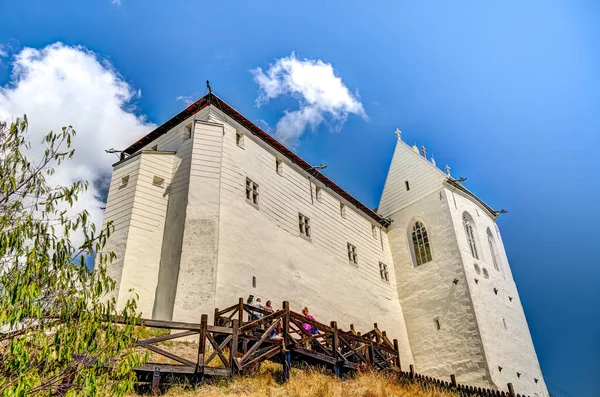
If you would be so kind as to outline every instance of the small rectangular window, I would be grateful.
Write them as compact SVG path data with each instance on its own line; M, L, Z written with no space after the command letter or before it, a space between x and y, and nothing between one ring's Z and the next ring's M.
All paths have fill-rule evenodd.
M256 278L254 275L252 278L252 287L255 288L256 288Z
M244 135L242 131L238 130L236 130L236 145L239 147L243 148L244 146Z
M276 158L275 161L276 170L277 174L282 175L283 173L283 164L282 159L278 158Z
M507 324L505 318L502 318L503 322L504 328L507 329Z
M340 202L340 215L344 218L346 218L346 208L345 204Z
M409 191L410 189L409 181L407 179L405 182L406 191Z
M164 184L164 178L162 178L158 176L154 176L153 179L153 185L157 186L161 186L161 188Z
M121 178L121 186L120 184L119 189L126 187L129 181L129 175L128 175Z
M347 244L348 254L348 258L350 263L356 264L358 263L357 256L357 251L356 247L348 242Z
M192 123L190 123L184 127L184 131L183 138L184 140L187 139L191 138L192 134Z
M441 328L441 324L439 318L434 318L434 324L437 331L439 331Z
M259 185L251 180L250 178L246 178L246 196L247 202L254 205L258 207L259 201Z
M322 188L320 186L316 186L316 197L317 201L322 202Z
M381 262L379 262L380 274L381 279L384 281L388 282L389 280L389 275L387 265Z
M152 152L153 151L157 151L158 149L158 145L155 145L151 147Z
M299 230L301 235L305 237L310 238L311 236L311 230L310 219L302 214L300 212L299 215Z

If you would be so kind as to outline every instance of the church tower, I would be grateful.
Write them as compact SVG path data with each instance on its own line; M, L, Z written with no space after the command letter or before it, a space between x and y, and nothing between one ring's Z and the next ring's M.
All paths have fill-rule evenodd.
M449 167L443 172L435 164L434 158L428 159L426 149L408 145L401 140L400 131L396 131L398 138L378 210L381 215L393 221L387 230L396 274L396 283L417 372L448 379L453 373L459 383L495 388L506 391L509 382L518 390L533 396L548 396L516 287L510 269L496 222L498 214L451 176Z

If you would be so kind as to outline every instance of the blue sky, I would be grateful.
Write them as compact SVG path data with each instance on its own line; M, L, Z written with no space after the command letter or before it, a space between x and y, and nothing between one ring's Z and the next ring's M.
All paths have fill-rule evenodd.
M322 123L301 135L295 151L311 163L327 163L326 174L370 207L377 206L395 142L394 129L401 128L405 142L426 146L440 165L450 164L454 176L467 176L466 186L495 208L509 209L498 221L545 378L555 395L594 396L600 388L600 258L591 248L600 241L598 201L600 185L595 174L600 140L600 3L593 1L481 1L359 2L303 1L293 8L281 1L241 2L225 6L218 2L129 0L61 1L0 1L0 85L4 87L0 113L33 112L39 120L83 127L101 169L110 169L111 158L100 151L108 146L123 147L152 124L161 124L185 106L180 97L198 97L205 93L205 81L209 78L215 92L249 118L274 130L285 112L299 109L298 99L284 94L258 106L255 101L260 93L251 71L260 66L266 73L270 64L295 52L298 59L320 60L331 65L353 98L361 103L366 117L350 112L341 121ZM57 42L88 49L112 75L76 57L60 67L64 69L80 63L116 79L107 97L65 88L63 75L47 87L75 113L83 105L86 113L108 104L108 97L117 97L111 126L94 130L105 121L73 114L74 122L51 112L41 92L45 79L37 79L28 86L24 74L10 76L25 47L41 50ZM51 58L43 51L21 59L21 67L43 74L32 65ZM55 63L69 58L56 55Z

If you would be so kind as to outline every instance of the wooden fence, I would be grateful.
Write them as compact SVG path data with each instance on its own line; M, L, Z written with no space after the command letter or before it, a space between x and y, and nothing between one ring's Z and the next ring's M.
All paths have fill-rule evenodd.
M450 382L432 378L415 373L413 364L408 372L402 371L398 341L389 339L385 331L381 331L375 323L372 330L363 334L355 330L353 325L346 331L340 329L334 320L328 325L310 319L289 309L289 302L283 302L283 309L271 312L248 305L240 298L237 304L214 312L214 324L208 325L208 315L202 315L200 323L190 323L141 319L141 326L174 330L171 334L137 341L138 346L174 361L179 364L148 363L137 369L139 373L151 374L153 392L158 392L161 378L165 374L194 375L199 382L205 376L229 376L250 371L266 360L273 360L282 363L283 381L289 379L292 362L299 361L312 365L329 368L338 376L360 370L372 369L385 371L396 376L399 382L419 384L423 388L453 391L462 396L521 396L514 392L512 385L508 384L508 393L457 384L453 374ZM184 338L188 341L194 337L198 338L197 359L193 361L168 351L164 345L156 346L157 343Z

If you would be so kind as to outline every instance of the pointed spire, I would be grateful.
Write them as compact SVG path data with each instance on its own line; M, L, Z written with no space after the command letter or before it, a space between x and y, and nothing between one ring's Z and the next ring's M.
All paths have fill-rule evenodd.
M413 144L412 148L415 153L420 154L419 150L416 144L417 143Z
M431 162L435 167L436 165L436 161L435 161L433 153L432 152L431 158Z
M398 127L395 132L395 133L397 136L398 140L401 140L401 133L402 133L400 129L399 131Z
M451 168L450 166L446 164L445 169L446 173L448 177L451 177L451 173L450 172Z

